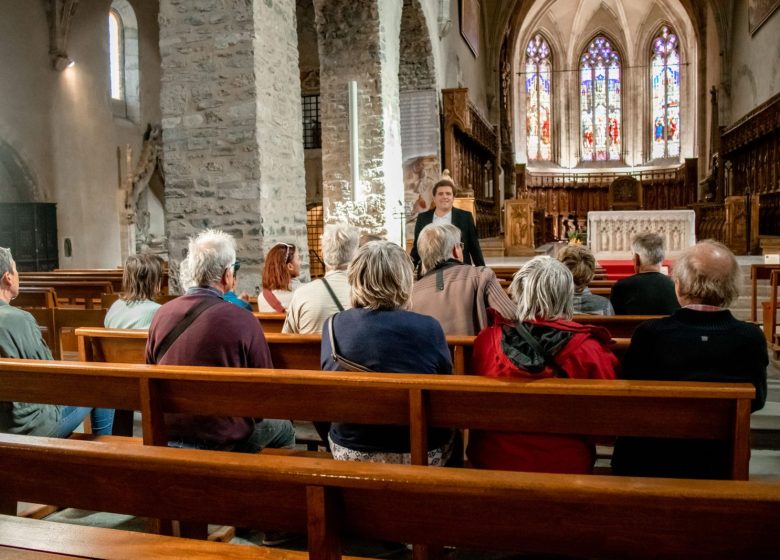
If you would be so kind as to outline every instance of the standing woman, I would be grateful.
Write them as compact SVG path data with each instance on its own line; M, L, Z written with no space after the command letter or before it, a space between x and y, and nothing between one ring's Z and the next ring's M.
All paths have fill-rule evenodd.
M277 243L270 250L266 256L262 277L262 292L258 297L258 312L274 312L285 313L291 301L294 289L292 285L293 280L299 276L301 271L300 255L295 245L286 243Z
M142 254L128 256L125 263L123 278L123 290L119 299L112 304L105 316L104 323L105 328L126 329L148 329L155 313L161 305L153 300L160 294L162 283L162 260L155 255Z

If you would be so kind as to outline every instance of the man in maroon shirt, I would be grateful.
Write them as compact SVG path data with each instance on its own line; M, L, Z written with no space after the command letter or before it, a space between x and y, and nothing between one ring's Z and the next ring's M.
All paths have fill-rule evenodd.
M194 284L185 294L162 306L155 315L150 327L145 360L148 364L251 368L273 368L271 355L262 330L256 318L241 308L224 301L223 294L232 283L236 258L234 239L229 234L216 230L206 230L190 241L186 266L191 273ZM265 447L279 448L294 446L294 428L289 420L257 420L253 418L197 416L170 414L166 416L170 446L255 452ZM177 337L170 334L178 328ZM182 328L190 320L189 326Z

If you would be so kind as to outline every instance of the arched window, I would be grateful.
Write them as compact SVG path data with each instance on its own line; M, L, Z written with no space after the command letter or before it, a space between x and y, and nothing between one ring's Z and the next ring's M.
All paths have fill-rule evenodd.
M109 55L110 77L110 95L113 100L124 100L125 96L124 71L124 28L120 14L112 8L109 12Z
M651 79L652 143L651 158L679 157L680 153L680 65L679 44L677 36L665 25L652 42L651 49Z
M551 128L552 107L551 98L552 64L550 47L543 37L537 33L530 41L526 50L525 77L525 90L527 103L526 118L527 159L548 161L552 159Z
M580 109L581 155L583 161L612 161L621 159L621 68L620 55L613 49L609 40L603 36L597 36L590 43L580 58Z

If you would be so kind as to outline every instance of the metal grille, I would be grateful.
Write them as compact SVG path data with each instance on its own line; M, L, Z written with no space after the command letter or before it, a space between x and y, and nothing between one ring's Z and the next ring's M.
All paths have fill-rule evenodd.
M321 133L320 110L320 94L306 95L302 96L303 134L304 149L317 149L321 148Z
M325 271L322 259L322 254L321 239L324 227L323 222L323 205L310 206L307 212L307 235L309 251L310 273L312 278L323 277Z

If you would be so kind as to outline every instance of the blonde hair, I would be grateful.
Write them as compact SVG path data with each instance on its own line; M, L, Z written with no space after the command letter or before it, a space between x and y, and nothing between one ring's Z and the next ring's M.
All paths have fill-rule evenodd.
M422 229L419 235L417 243L421 264L421 272L424 274L435 267L439 264L448 260L453 254L454 249L461 239L461 231L455 226L451 224L429 224Z
M596 262L595 258L588 248L581 245L566 245L560 252L557 259L564 264L569 269L572 274L575 288L578 292L583 290L591 281L595 273Z
M156 255L143 254L129 255L124 265L121 300L129 302L148 300L153 300L160 291L162 283L162 260Z
M376 310L395 310L405 305L410 300L413 283L413 266L409 257L401 247L389 241L372 241L359 248L348 269L348 279L351 289L351 302L353 307L360 307Z
M570 320L573 315L574 283L571 272L560 262L548 256L538 256L526 263L515 275L509 289L511 295L517 305L517 320L521 322L536 319L550 320L561 319Z

